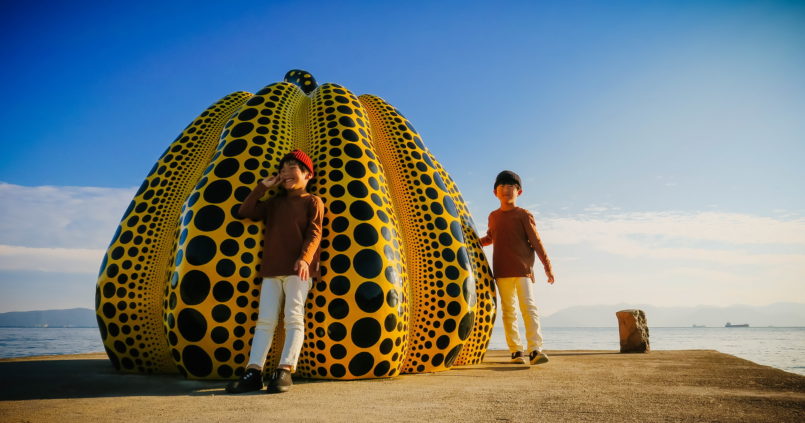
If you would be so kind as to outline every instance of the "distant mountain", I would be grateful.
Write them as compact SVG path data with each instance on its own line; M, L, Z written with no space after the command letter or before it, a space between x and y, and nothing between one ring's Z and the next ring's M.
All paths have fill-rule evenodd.
M97 327L97 323L94 311L86 308L73 308L75 309L13 312L0 313L0 327Z
M778 327L805 326L805 303L776 303L765 306L736 305L723 307L709 306L679 307L659 307L648 305L628 304L579 306L567 308L540 318L542 325L549 327L617 327L616 311L627 309L640 309L645 312L649 326L660 327L690 327L694 325L701 325L711 327L722 327L728 322L735 324L748 324L753 327L780 326Z
M620 310L635 308L645 311L649 327L690 327L694 325L702 325L710 327L723 327L727 321L736 324L746 323L753 327L764 327L768 326L789 327L794 326L805 327L805 303L777 303L765 306L734 305L725 307L707 306L683 307L658 307L649 305L623 304L576 306L564 309L547 316L540 316L541 324L546 327L617 327L617 319L614 313ZM95 312L87 307L63 310L52 310L0 313L0 327L97 327Z

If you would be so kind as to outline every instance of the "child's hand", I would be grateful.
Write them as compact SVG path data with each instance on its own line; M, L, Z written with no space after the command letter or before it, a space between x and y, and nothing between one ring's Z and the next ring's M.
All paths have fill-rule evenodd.
M548 278L547 281L549 284L553 284L555 281L554 276L552 272L553 271L549 269L545 271L545 272Z
M294 267L294 271L296 271L299 278L304 281L308 280L310 276L309 271L309 267L308 263L300 259L295 263Z
M267 188L271 188L279 184L280 179L279 174L278 174L274 176L270 176L262 180L261 183Z

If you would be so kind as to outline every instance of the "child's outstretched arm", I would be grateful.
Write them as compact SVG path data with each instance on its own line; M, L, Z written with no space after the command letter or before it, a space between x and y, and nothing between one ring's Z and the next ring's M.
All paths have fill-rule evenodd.
M490 214L488 222L487 231L486 235L481 238L479 240L482 246L487 246L493 244L493 239L491 235L491 230L492 232L491 225L491 214Z
M279 179L279 175L273 177L269 177L261 181L250 193L238 209L238 214L242 217L258 220L262 219L265 214L267 207L267 201L260 202L259 198L263 196L267 190L276 185Z
M493 242L491 237L488 234L481 238L480 237L480 242L482 246L487 246L492 244Z
M314 200L308 212L309 222L305 235L301 251L294 268L301 280L307 280L310 276L310 271L309 266L312 261L319 246L322 236L322 225L324 213L324 207L322 201L317 197L313 197Z
M548 279L547 280L549 284L553 284L555 280L552 270L552 266L537 231L534 216L530 213L526 213L527 217L523 220L523 226L528 238L529 243L536 253L543 265L545 273Z

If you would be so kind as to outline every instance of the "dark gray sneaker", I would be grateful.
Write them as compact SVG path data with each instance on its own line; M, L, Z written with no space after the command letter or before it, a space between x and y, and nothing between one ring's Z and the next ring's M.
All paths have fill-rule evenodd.
M292 382L291 373L288 369L277 368L272 376L267 389L269 392L278 393L283 393L288 391L293 384Z
M527 364L527 361L522 351L516 351L511 354L511 362L517 364Z
M254 391L258 391L263 388L262 374L260 370L252 368L246 370L240 379L230 382L226 388L226 392L235 394Z
M548 362L549 360L548 356L543 352L539 350L535 350L530 352L529 357L530 364L533 365L542 364Z

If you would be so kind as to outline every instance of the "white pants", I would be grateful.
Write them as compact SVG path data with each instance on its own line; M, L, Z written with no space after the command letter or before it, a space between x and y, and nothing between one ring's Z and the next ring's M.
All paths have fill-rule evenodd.
M258 316L248 364L251 366L255 365L262 369L264 365L278 323L280 310L283 309L284 315L285 338L279 366L289 366L294 371L304 339L304 307L308 292L312 286L312 279L302 280L296 275L289 275L267 278L263 278Z
M543 341L539 321L538 311L533 293L533 283L529 277L509 277L496 279L501 304L503 323L506 339L510 352L541 350ZM520 337L515 306L515 300L519 298L519 305L525 324L528 348L524 349Z

